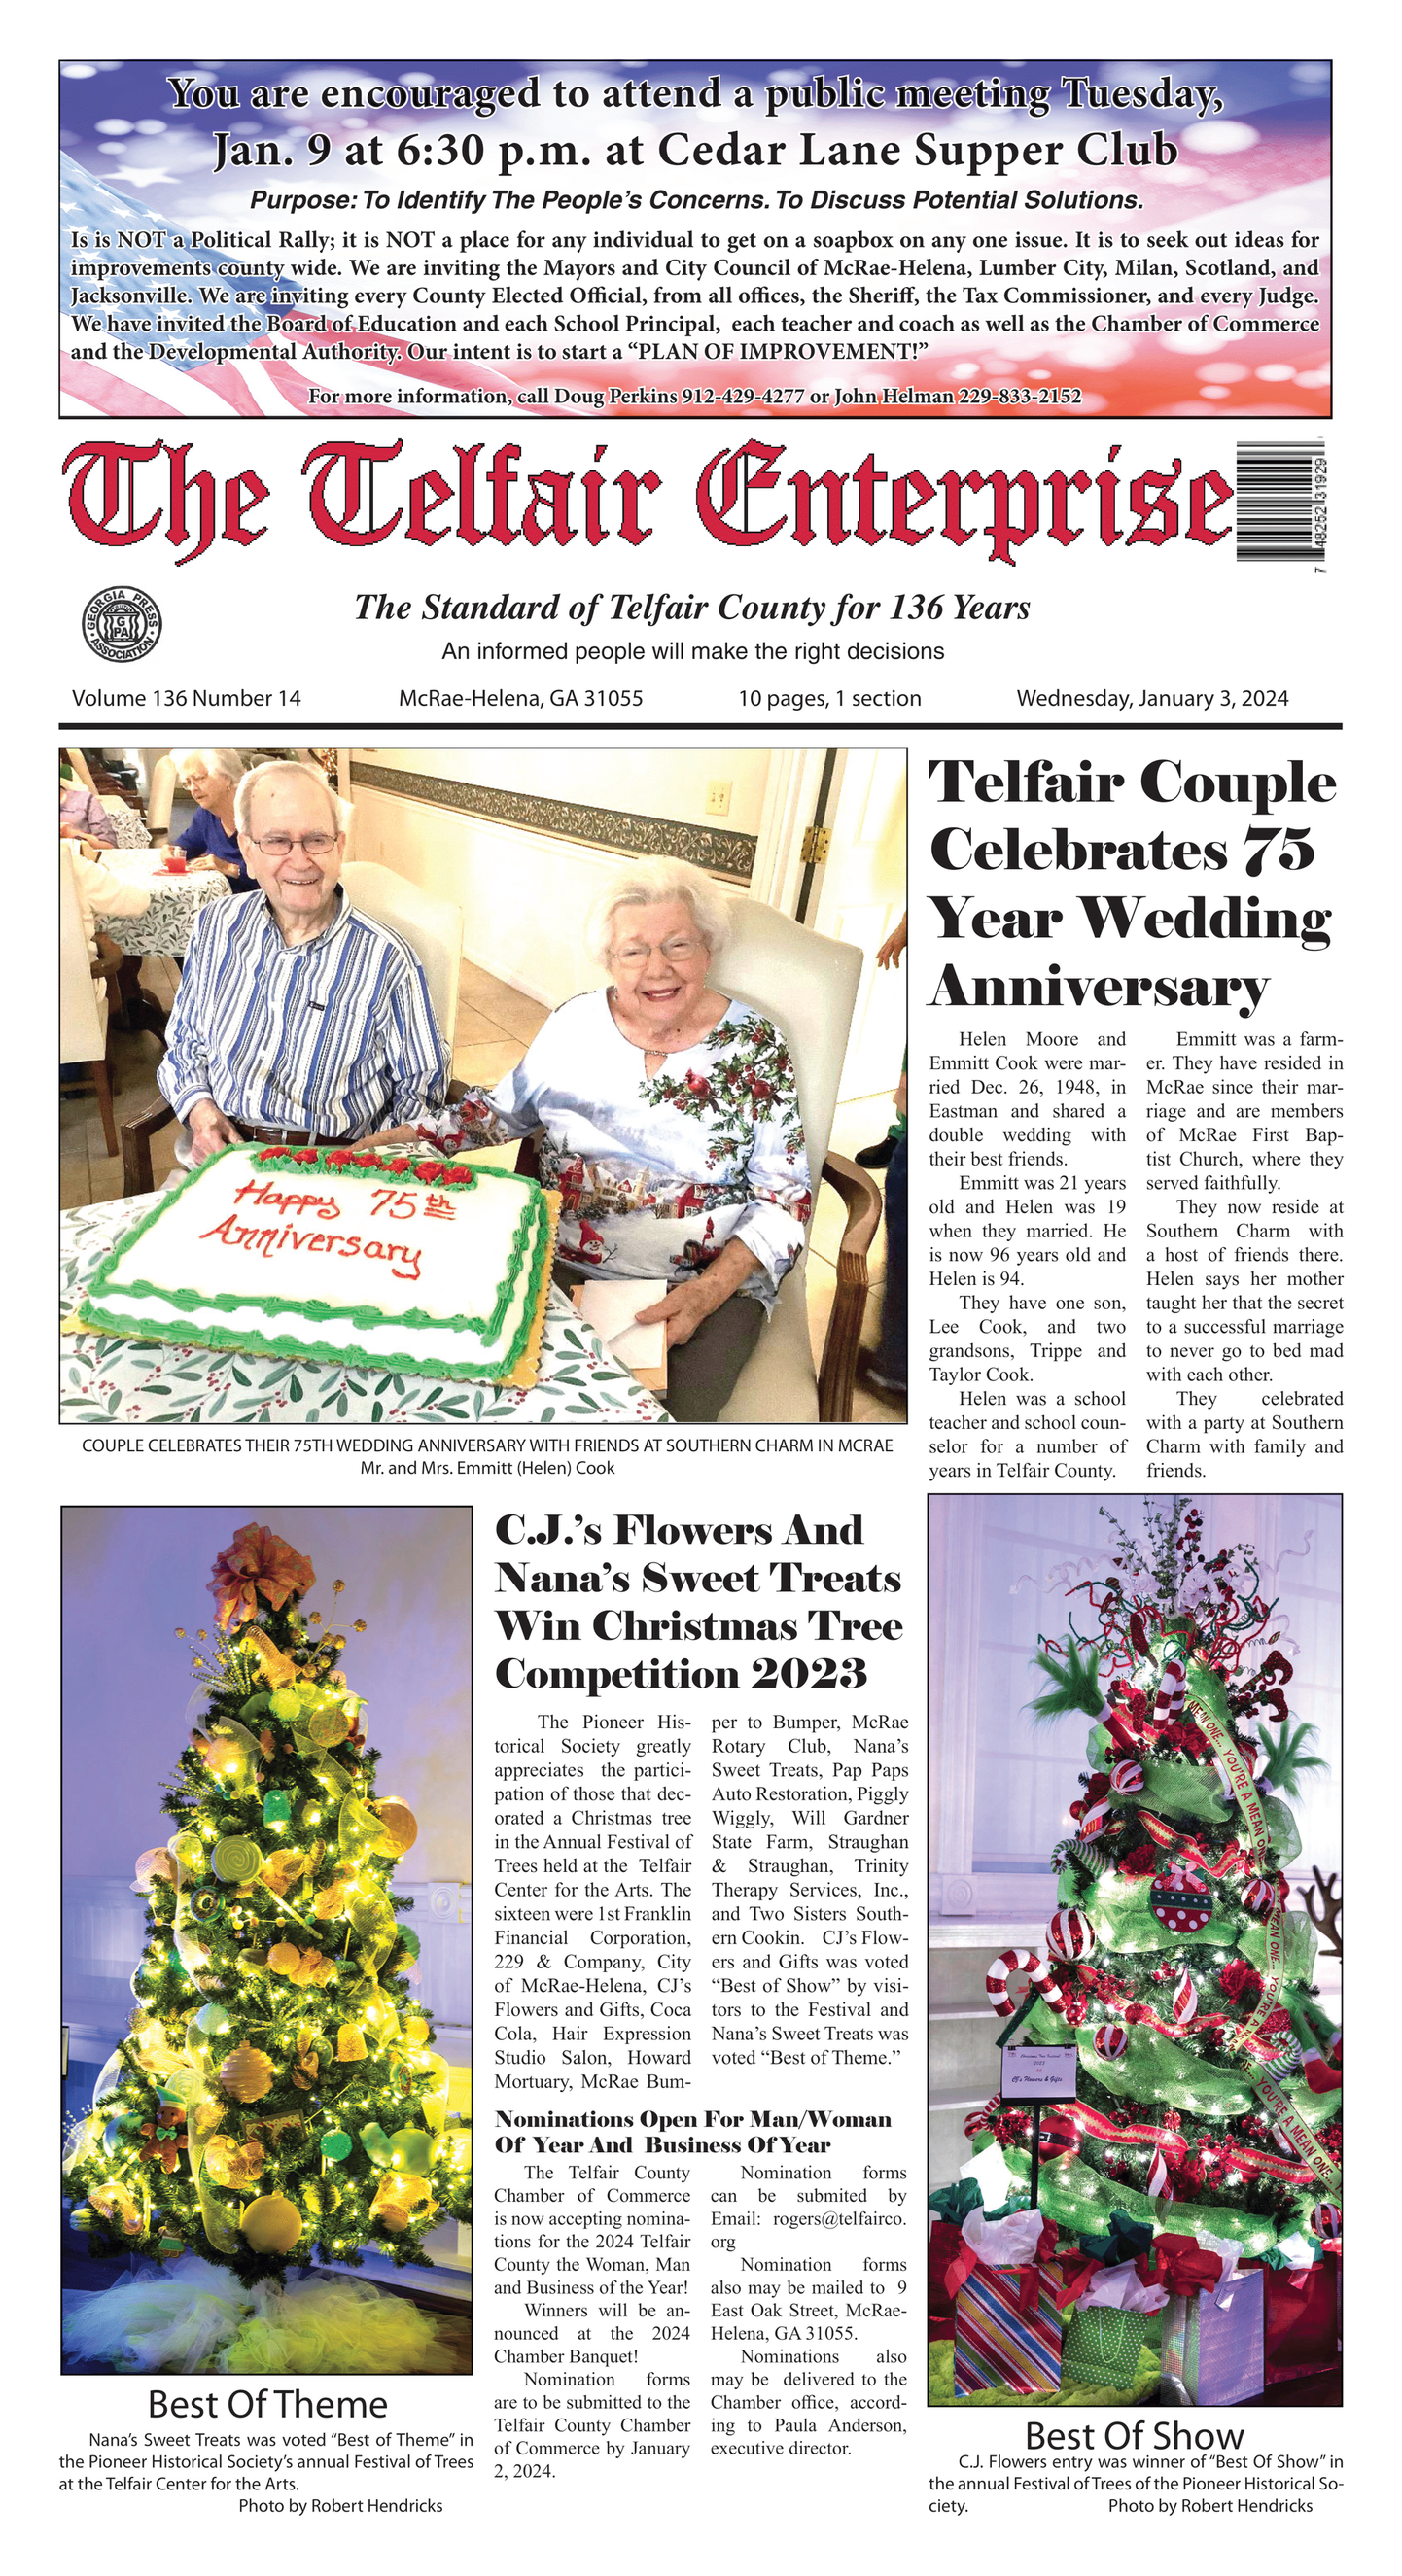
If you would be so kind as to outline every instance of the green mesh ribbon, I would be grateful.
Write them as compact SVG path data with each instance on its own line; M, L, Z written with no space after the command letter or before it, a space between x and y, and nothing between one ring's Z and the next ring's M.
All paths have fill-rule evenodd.
M1076 2038L1082 2064L1104 2090L1138 2101L1161 2101L1205 2119L1223 2121L1256 2111L1261 2105L1253 2078L1256 2061L1244 2058L1222 2067L1199 2058L1191 2047L1143 2025L1130 2024L1124 2055L1109 2061L1096 2054L1091 2035L1083 2031ZM1316 2095L1303 2078L1277 2079L1293 2110L1313 2132L1337 2115L1338 2094Z
M1076 2036L1082 2064L1105 2090L1139 2101L1163 2101L1205 2118L1224 2121L1256 2110L1256 2097L1245 2066L1222 2067L1204 2063L1191 2046L1141 2024L1129 2024L1126 2048L1118 2059L1104 2059L1095 2052L1092 2035L1084 2030Z
M1266 2216L1219 2204L1163 2203L1098 2173L1077 2156L1058 2158L1043 2167L1039 2180L1039 2207L1069 2233L1105 2232L1113 2209L1122 2209L1127 2216L1163 2232L1207 2235L1241 2244L1245 2256L1260 2255L1300 2224L1300 2215L1319 2194L1307 2190L1289 2219L1280 2225ZM1030 2182L1030 2159L1022 2150L1004 2149L1008 2169L1023 2183Z
M1143 1761L1144 1785L1142 1793L1136 1793L1136 1802L1168 1818L1186 1817L1220 1826L1227 1821L1227 1805L1217 1773L1209 1765Z
M1283 1799L1268 1796L1263 1802L1263 1810L1270 1830L1273 1859L1278 1867L1285 1867L1300 1855L1301 1839L1293 1812Z
M1182 1946L1221 1947L1223 1927L1213 1919L1193 1933L1172 1930L1160 1923L1150 1909L1150 1877L1130 1879L1112 1875L1100 1879L1082 1902L1090 1914L1098 1945L1106 1951L1133 1954L1156 1953Z
M1288 1910L1283 1918L1285 1953L1284 1972L1286 1980L1304 1986L1313 1983L1317 1938L1315 1929L1307 1916ZM1266 1952L1265 1933L1260 1923L1254 1922L1243 1929L1237 1945L1239 1954L1260 1971L1264 1968Z
M1127 1879L1108 1873L1079 1902L1089 1913L1099 1946L1109 1952L1144 1954L1191 1946L1212 1949L1223 1948L1223 1925L1217 1913L1196 1931L1175 1931L1159 1923L1150 1908L1151 1878ZM1316 1936L1307 1916L1288 1912L1284 1919L1285 1977L1306 1984L1312 1981ZM1265 1935L1259 1922L1244 1926L1235 1947L1259 1970L1265 1966Z

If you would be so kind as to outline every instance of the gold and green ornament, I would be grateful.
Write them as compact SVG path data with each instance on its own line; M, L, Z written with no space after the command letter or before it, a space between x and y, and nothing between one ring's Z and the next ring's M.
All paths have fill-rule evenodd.
M419 2214L431 2216L433 2207L428 2184L421 2179L408 2174L390 2172L380 2185L371 2206L371 2213L387 2231L397 2234L405 2231Z
M276 2075L275 2063L266 2053L245 2043L235 2049L219 2068L219 2083L234 2098L245 2103L260 2099L270 2091Z
M396 1859L407 1853L417 1839L417 1821L405 1802L396 1797L375 1800L374 1811L380 1830L380 1848Z
M319 2069L319 2053L314 2045L315 2033L306 2025L297 2033L297 2061L291 2071L291 2081L296 2088L310 2091L317 2081Z
M222 2188L252 2187L260 2180L266 2161L266 2152L262 2142L255 2138L239 2141L222 2133L217 2133L209 2139L204 2152L204 2164L212 2180Z
M289 2252L303 2234L303 2220L294 2203L284 2195L275 2193L253 2201L245 2209L239 2222L242 2231L255 2251L276 2254Z
M284 1791L271 1789L264 1793L262 1804L263 1822L272 1827L290 1822L292 1811L290 1799Z
M259 1882L279 1899L284 1899L307 1872L309 1859L300 1849L290 1848L273 1852L262 1865L258 1873Z
M321 2154L331 2163L342 2163L351 2153L353 2142L349 2134L340 2130L333 2130L323 2135L321 2142Z
M202 1923L212 1919L220 1913L224 1900L219 1892L211 1888L196 1890L190 1897L189 1908L192 1919Z
M379 2123L371 2122L359 2131L359 2141L372 2163L388 2169L393 2163L393 2145Z
M260 1867L262 1856L257 1846L245 1835L224 1836L214 1845L211 1857L215 1874L225 1883L240 1884L252 1880Z
M106 2224L131 2237L141 2234L143 2224L140 2211L130 2192L120 2183L111 2182L97 2186L90 2195L91 2207Z
M427 2131L406 2126L391 2135L389 2142L395 2167L408 2174L427 2178L431 2168L432 2154L432 2141Z
M248 1630L244 1643L250 1649L255 1660L259 1677L273 1687L270 1691L270 1700L275 1702L279 1690L291 1686L295 1667L290 1657L277 1647L262 1628L254 1626Z

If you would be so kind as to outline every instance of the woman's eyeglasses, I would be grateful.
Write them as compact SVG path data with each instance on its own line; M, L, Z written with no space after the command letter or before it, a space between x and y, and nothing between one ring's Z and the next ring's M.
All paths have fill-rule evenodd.
M703 943L695 938L679 937L664 942L658 952L640 942L629 943L615 953L615 961L619 966L630 970L645 966L656 952L668 963L674 965L684 965L696 957L701 951Z

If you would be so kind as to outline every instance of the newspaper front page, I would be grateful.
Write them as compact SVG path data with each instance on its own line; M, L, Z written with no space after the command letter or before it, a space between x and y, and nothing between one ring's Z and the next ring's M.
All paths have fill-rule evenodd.
M273 22L225 35L160 12L134 53L90 10L56 64L61 308L55 418L32 441L51 652L33 706L60 734L60 1387L27 1369L63 1710L45 1775L62 1815L63 2200L58 2263L15 2245L37 2331L26 2492L71 2549L374 2558L400 2541L603 2565L641 2550L1110 2547L1167 2520L1209 2563L1377 2540L1386 2261L1370 2265L1342 2330L1342 1580L1388 1681L1379 1461L1392 1346L1372 1211L1390 1195L1379 1124L1381 532L1364 517L1384 68L1357 24L1335 66L1305 12L1232 12L1131 56L1100 12L999 24L1023 56L910 51L931 30L808 22L588 31ZM1336 86L1353 339L1336 412L1330 298ZM1371 1799L1357 1800L1366 1939L1387 1957L1376 1898Z

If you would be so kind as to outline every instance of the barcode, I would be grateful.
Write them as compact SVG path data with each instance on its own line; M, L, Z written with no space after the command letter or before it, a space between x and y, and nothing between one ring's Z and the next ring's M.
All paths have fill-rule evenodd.
M1327 531L1326 469L1323 439L1237 443L1237 562L1324 562Z

